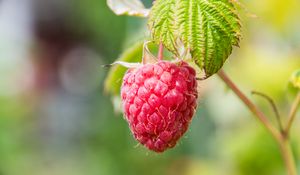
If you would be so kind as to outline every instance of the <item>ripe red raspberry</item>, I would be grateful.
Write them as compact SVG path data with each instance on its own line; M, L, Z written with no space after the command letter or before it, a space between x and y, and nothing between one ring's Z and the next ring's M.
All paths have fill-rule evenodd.
M134 136L139 142L155 152L162 152L175 146L177 142L187 130L196 108L197 92L196 71L186 63L182 61L177 63L173 63L164 61L160 61L154 64L146 64L136 68L129 69L123 78L123 82L121 90L121 94L125 116L127 121Z

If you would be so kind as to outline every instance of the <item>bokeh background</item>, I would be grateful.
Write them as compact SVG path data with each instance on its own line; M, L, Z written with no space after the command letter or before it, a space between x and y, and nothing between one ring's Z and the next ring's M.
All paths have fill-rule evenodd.
M108 70L100 65L111 63L119 57L123 50L148 36L145 19L131 17L118 17L109 10L104 0L0 0L0 7L0 175L281 175L285 174L282 160L277 146L271 137L234 95L224 85L216 75L200 84L201 97L199 101L199 107L188 132L175 148L162 154L155 154L143 148L132 138L126 122L118 111L118 105L113 94L104 93L104 83ZM288 81L292 72L300 67L300 0L241 0L238 6L243 23L243 38L240 48L235 48L233 54L226 63L224 68L236 83L250 96L250 90L256 90L265 93L274 98L284 121L294 96L287 88ZM300 115L295 122L291 137L298 168L300 170ZM274 122L274 115L266 101L258 97L251 97ZM151 6L151 0L145 0L146 7Z

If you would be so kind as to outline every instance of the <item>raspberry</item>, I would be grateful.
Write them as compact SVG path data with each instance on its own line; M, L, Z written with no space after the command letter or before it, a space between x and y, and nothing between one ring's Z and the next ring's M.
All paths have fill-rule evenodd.
M132 68L128 70L123 79L123 82L121 90L121 95L125 117L129 124L131 131L136 139L147 148L156 152L162 152L175 146L177 142L187 130L190 122L194 114L197 105L196 101L198 96L197 93L196 71L186 63L182 61L177 63L173 63L165 61L160 61L154 64L145 64L137 68Z

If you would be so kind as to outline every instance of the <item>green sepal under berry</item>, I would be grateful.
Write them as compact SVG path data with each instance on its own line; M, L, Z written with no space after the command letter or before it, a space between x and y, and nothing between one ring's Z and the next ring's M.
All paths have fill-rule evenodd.
M156 0L150 12L148 24L153 39L157 44L162 42L167 49L177 56L179 56L179 52L180 46L177 44L182 42L185 48L190 51L193 60L205 73L208 78L219 70L232 52L232 47L239 45L241 34L241 26L239 17L233 3L229 0Z
M149 44L152 42L149 42L139 41L130 47L126 49L114 63L108 65L104 65L104 67L111 67L105 80L104 88L105 92L115 96L119 96L120 88L122 83L122 79L124 75L128 68L132 67L136 67L140 65L140 64L149 63L157 58L154 58L156 57L152 55L151 51L157 52L157 47L153 44Z
M108 73L107 77L105 81L104 88L106 93L109 93L113 95L119 96L120 88L122 83L122 79L124 75L127 70L127 68L123 66L119 65L114 65L116 66L112 66ZM124 53L122 53L117 61L130 62L138 62L141 60L143 52L143 43L142 41L135 44L131 47L127 49Z

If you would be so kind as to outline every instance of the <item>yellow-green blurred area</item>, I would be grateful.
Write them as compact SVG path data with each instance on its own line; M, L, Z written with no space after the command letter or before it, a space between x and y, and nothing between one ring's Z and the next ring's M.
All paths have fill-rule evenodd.
M118 105L111 95L104 93L104 82L108 69L100 66L114 62L123 50L148 37L145 19L132 17L116 16L107 8L105 0L0 0L0 7L0 175L284 175L285 171L278 147L271 137L246 108L224 85L216 75L200 83L200 93L199 107L188 132L180 141L176 147L161 154L152 153L141 146L134 140L121 113L115 112ZM288 89L289 78L293 71L300 68L300 0L244 0L236 2L241 15L243 27L243 38L239 48L235 48L224 68L241 89L255 101L276 125L275 117L269 105L265 100L250 94L251 89L262 92L273 98L280 109L281 118L285 121L294 96ZM291 136L298 169L300 169L300 117L298 114ZM150 8L151 0L144 0L145 4ZM121 79L115 81L117 87Z

